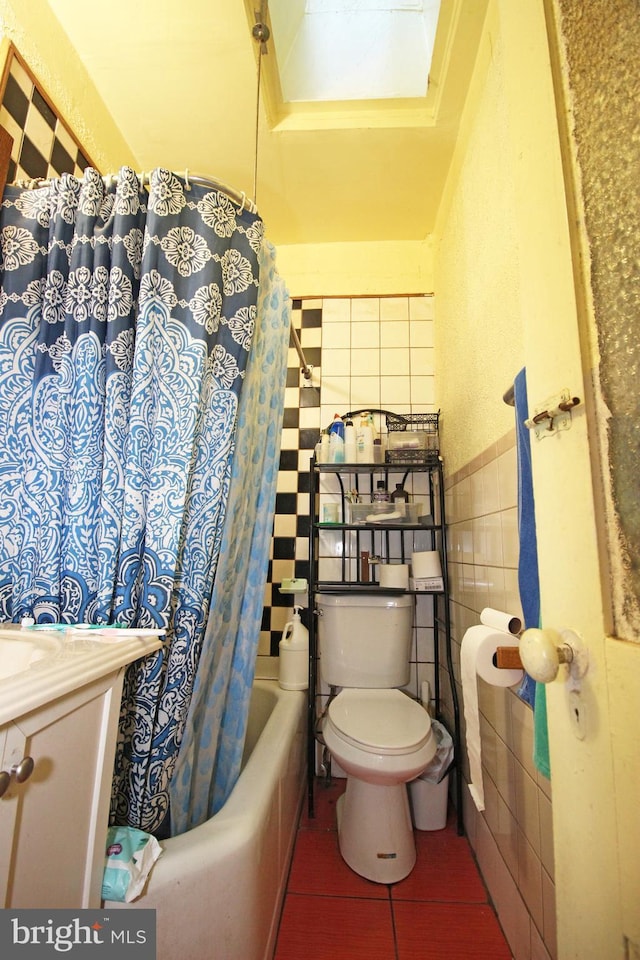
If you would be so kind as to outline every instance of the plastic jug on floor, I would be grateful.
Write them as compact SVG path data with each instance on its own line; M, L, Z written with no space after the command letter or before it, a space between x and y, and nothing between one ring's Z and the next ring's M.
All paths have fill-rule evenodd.
M279 684L283 689L294 690L303 690L308 688L309 661L309 642L308 631L302 622L300 616L301 607L296 605L293 609L293 617L285 626L279 645Z

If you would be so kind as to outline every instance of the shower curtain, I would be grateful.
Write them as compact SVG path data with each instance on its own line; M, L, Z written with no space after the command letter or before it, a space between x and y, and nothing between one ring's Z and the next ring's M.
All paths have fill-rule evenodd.
M2 284L0 294L0 619L18 621L27 614L38 621L90 622L166 628L163 650L131 667L126 677L116 764L112 820L156 831L168 815L170 782L186 720L219 558L237 431L238 408L256 323L260 250L264 243L262 221L247 210L239 210L223 193L188 183L165 169L152 172L148 193L134 171L126 168L106 182L90 168L80 181L68 175L31 191L12 186L5 191L0 222Z
M290 313L286 289L275 273L275 254L271 248L261 254L258 324L240 403L238 437L232 467L232 479L219 563L205 639L188 718L171 787L171 833L176 836L207 820L223 806L239 775L246 729L248 703L254 674L256 646L251 639L259 637L275 502L286 376ZM279 388L264 390L265 375Z

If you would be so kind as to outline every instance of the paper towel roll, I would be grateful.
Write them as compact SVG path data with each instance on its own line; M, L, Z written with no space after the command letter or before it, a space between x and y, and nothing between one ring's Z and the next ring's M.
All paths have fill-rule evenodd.
M408 564L403 564L398 563L394 564L379 564L379 581L381 587L391 588L408 589L409 579L409 569Z
M442 576L442 571L439 551L423 551L419 552L413 552L411 560L412 572L414 579L427 579L438 578Z
M522 670L506 670L495 667L493 658L498 646L510 645L512 635L504 631L497 630L480 623L469 628L464 635L461 646L461 675L466 731L466 740L470 769L469 791L478 810L484 810L484 797L481 760L481 746L478 702L477 675L493 686L509 687L519 683L523 674Z
M490 608L484 608L480 615L480 619L481 623L487 626L510 633L514 636L518 635L522 626L521 620L519 618L507 613Z

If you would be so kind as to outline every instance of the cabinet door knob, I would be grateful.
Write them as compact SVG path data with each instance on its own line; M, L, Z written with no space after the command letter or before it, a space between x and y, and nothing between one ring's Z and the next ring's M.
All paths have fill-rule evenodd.
M9 787L11 778L11 774L5 770L1 770L0 773L0 798L4 795Z
M29 779L33 772L35 764L33 760L30 756L26 756L17 764L12 767L11 773L14 775L17 782L22 783Z

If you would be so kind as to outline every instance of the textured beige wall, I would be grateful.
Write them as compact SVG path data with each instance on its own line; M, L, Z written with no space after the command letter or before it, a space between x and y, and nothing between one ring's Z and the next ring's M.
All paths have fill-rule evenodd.
M595 321L597 341L594 364L602 448L612 465L605 479L610 534L611 590L614 601L614 632L620 637L639 640L640 627L640 562L637 555L640 538L640 515L637 492L637 453L640 446L640 127L640 20L637 0L593 0L588 5L578 0L557 0L564 58L564 92L569 130L568 162L573 161L579 187L575 200L576 222L583 226L581 248L584 286L587 292L582 305L585 327Z
M422 241L403 241L285 245L278 246L278 270L286 279L291 295L298 298L369 296L424 294L433 292L434 286L432 237Z
M101 172L115 172L124 164L139 166L103 103L50 8L46 0L0 0L0 37L13 42L46 92ZM95 27L99 30L99 18ZM141 107L145 101L140 97Z
M492 27L485 34L458 150L457 167L449 185L451 193L443 199L443 214L436 244L436 349L439 367L437 403L443 409L442 440L448 475L456 471L514 426L513 410L503 402L503 395L524 363L518 266L519 251L513 211L512 145L508 112L505 101L502 53Z

